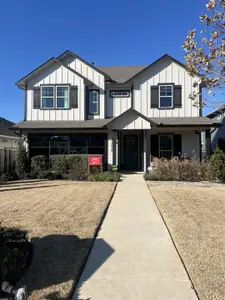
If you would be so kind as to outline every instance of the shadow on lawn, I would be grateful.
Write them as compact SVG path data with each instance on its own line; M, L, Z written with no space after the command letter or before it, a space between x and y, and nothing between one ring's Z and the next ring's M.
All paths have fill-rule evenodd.
M53 184L52 185L48 185L32 186L26 186L22 187L16 186L15 188L13 187L9 188L1 189L1 185L0 188L0 192L11 191L23 190L36 189L51 187L54 187L59 185Z
M74 235L51 235L41 238L33 238L31 241L33 245L34 253L31 265L24 279L18 285L26 284L30 295L32 291L44 289L51 286L70 281L72 280L75 283L71 291L69 286L67 292L71 294L66 297L62 297L59 292L52 292L47 295L48 291L45 292L44 299L59 300L63 300L70 299L74 292L74 289L80 276L86 262L94 241L94 239L80 239ZM96 243L95 246L98 247L97 255L95 255L94 263L87 269L85 278L82 278L82 283L92 276L95 271L111 256L114 251L103 239L96 239ZM79 299L82 300L90 300L88 299ZM60 287L58 289L60 292Z

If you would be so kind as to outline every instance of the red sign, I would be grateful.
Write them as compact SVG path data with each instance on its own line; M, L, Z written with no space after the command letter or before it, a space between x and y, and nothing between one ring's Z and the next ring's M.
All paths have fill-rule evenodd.
M89 165L92 166L100 166L101 164L101 156L89 156Z

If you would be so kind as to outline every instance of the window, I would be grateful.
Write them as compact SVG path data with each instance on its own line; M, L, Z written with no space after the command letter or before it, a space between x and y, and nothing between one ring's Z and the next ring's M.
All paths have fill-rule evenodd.
M54 106L54 87L52 86L42 86L41 93L42 104L42 108L53 108Z
M89 114L99 114L99 91L97 90L90 90L89 93Z
M171 135L160 135L159 138L159 157L171 158L173 155L173 136Z
M159 108L171 108L173 105L173 86L171 85L160 85L159 88Z
M56 107L59 108L69 108L69 87L67 86L57 86L56 89L56 93L57 103Z
M130 91L128 90L111 90L110 92L110 96L111 98L120 97L120 98L125 97L129 97L130 95Z
M70 91L69 86L62 86L58 85L60 86L41 86L41 108L46 109L51 109L56 108L61 109L65 109L69 108L69 95Z

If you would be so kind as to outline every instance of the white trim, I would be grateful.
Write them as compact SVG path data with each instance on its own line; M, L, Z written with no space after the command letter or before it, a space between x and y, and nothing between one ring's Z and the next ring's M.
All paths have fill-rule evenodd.
M15 137L4 135L0 135L0 138L5 138L18 140L21 138L15 136Z
M157 107L162 108L166 109L174 107L173 106L173 102L174 102L173 100L174 92L173 88L174 90L174 86L169 84L168 85L164 84L162 86L162 84L158 86L159 90L159 97L158 102L159 100L158 105L159 106ZM162 96L160 95L160 91L161 87L171 87L172 89L172 95L170 96ZM171 99L171 106L167 106L165 107L166 106L161 106L160 103L160 99L163 98L167 98L170 97Z
M158 154L160 159L160 153L161 151L168 152L172 152L172 158L174 155L174 140L173 136L174 138L173 134L161 134L159 135L158 144ZM160 139L162 136L166 136L167 138L167 136L171 137L172 143L172 149L170 150L160 150Z

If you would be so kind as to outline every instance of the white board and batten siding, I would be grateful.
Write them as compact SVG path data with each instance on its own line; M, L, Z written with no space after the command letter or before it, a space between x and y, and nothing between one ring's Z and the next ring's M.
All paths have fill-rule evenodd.
M84 120L85 114L84 107L85 89L84 80L66 68L58 65L54 65L43 72L38 76L28 82L28 85L26 93L27 108L26 106L27 114L27 121L65 121L80 120ZM33 93L34 87L42 85L43 84L70 84L74 86L78 86L78 108L59 110L61 109L33 109Z
M188 96L195 90L197 93L200 87L198 86L194 88L193 83L197 80L191 77L184 68L175 62L174 62L169 59L168 59L157 62L154 67L150 68L144 72L134 80L134 108L140 112L144 115L148 117L199 117L199 109L193 106L193 102ZM182 85L182 107L173 109L165 109L161 110L156 108L151 108L151 86L156 86L161 83L173 83L176 85Z
M100 73L96 70L88 65L84 62L79 59L72 56L69 56L62 60L62 62L92 82L96 86L92 88L95 89L99 89L100 93L99 98L100 96L100 114L98 115L93 115L87 117L89 118L100 119L104 119L105 117L105 96L104 92L105 88L105 77Z
M105 102L106 108L105 110L106 118L109 117L116 117L120 115L126 111L131 108L131 91L129 97L110 97L110 91L115 90L131 90L128 88L119 89L117 88L112 88L108 87L106 91L106 98Z

